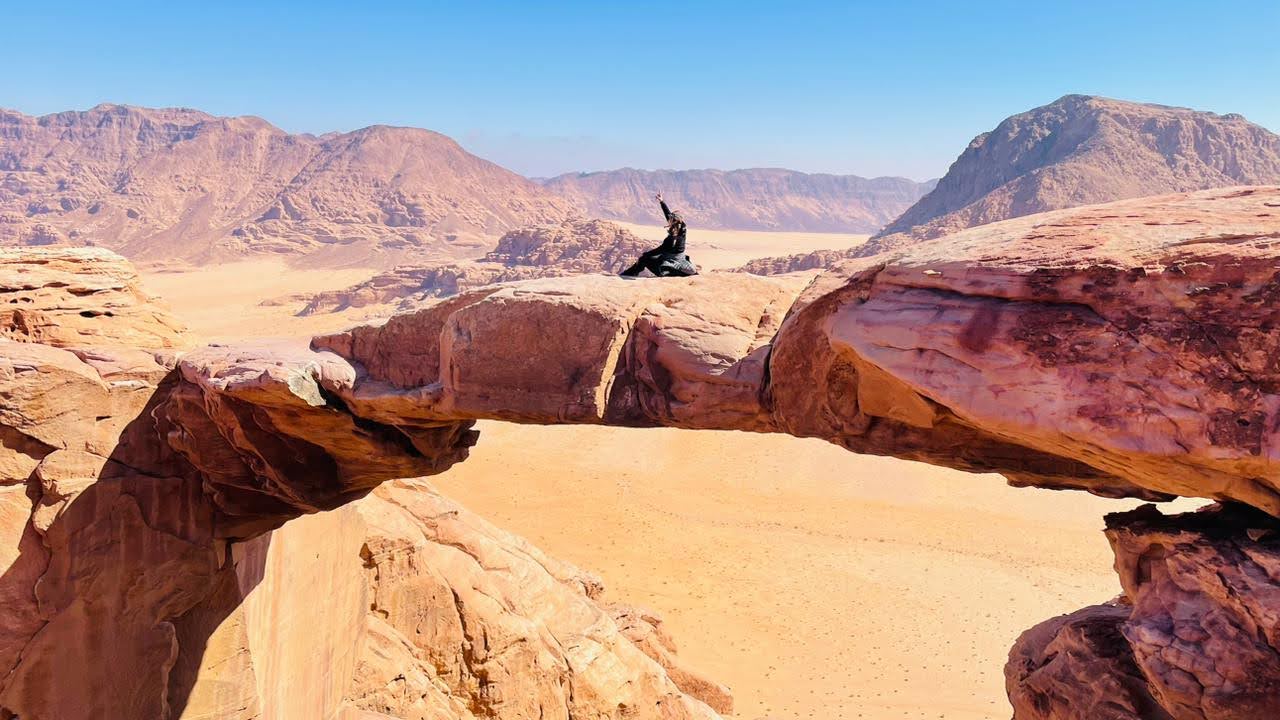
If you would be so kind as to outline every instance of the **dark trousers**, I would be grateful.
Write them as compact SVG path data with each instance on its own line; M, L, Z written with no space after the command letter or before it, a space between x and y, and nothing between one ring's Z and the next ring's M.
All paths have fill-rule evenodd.
M659 274L659 267L665 254L660 248L644 252L636 262L621 273L624 276L638 276L642 270L647 269L655 275Z

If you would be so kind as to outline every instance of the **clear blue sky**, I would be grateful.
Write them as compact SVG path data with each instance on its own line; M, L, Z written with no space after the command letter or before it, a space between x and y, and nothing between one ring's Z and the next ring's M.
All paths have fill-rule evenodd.
M104 101L151 106L189 106L220 114L256 114L287 130L319 133L379 123L427 127L453 136L471 151L531 175L625 166L659 168L782 166L811 171L928 178L942 174L971 138L1011 114L1076 92L1237 113L1280 131L1280 1L1046 2L688 2L603 2L309 3L171 2L4 2L0 61L0 106L32 114L86 108Z

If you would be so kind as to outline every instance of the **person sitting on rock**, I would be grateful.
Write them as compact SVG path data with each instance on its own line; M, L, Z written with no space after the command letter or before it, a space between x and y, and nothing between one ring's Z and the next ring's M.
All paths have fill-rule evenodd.
M642 254L636 262L620 274L625 277L637 277L645 268L658 277L682 277L696 275L697 271L689 257L685 252L687 227L680 214L671 211L663 199L660 192L656 196L667 222L667 235L660 246Z

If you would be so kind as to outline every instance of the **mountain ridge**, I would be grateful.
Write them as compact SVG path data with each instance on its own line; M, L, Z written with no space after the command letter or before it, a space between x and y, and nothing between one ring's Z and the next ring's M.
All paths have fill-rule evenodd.
M835 232L874 232L902 212L932 186L932 180L920 184L907 178L884 176L873 178L825 173L808 173L780 168L660 170L621 169L570 173L537 180L545 187L572 202L590 215L629 222L653 224L661 220L652 197L656 191L662 191L670 204L684 214L691 225L715 229Z
M318 265L368 264L389 266L406 260L480 255L503 232L530 224L559 222L575 213L567 203L511 171L467 152L453 139L431 130L378 124L345 133L291 134L256 116L221 117L189 108L145 108L104 103L87 110L32 116L0 109L0 245L76 244L106 246L141 261L221 261L271 253Z

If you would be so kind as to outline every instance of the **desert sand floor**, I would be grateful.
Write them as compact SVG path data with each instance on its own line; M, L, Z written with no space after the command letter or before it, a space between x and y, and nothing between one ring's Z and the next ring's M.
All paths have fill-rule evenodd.
M481 423L481 440L468 461L433 481L447 494L552 554L602 575L610 597L649 606L665 617L685 659L734 690L739 718L1008 719L1002 672L1009 648L1022 631L1049 617L1112 598L1120 592L1102 527L1102 514L1138 505L1079 493L1010 488L1000 476L968 474L911 462L853 454L821 441L730 432L517 426L493 422Z
M148 292L162 299L183 322L204 341L219 342L248 337L302 336L340 329L360 322L366 318L353 312L299 318L292 315L302 304L298 303L287 306L264 306L259 303L296 293L310 293L346 287L367 279L378 271L371 269L313 270L292 268L278 260L257 260L218 265L192 271L140 269L143 285Z
M1008 719L1002 677L1007 650L1020 632L1043 619L1112 597L1119 592L1102 528L1102 514L1136 505L1077 493L1009 488L1000 477L972 475L892 459L858 456L820 441L740 433L576 427L533 427L481 422L482 437L470 460L434 480L445 493L547 551L604 577L610 598L649 606L666 617L685 659L735 691L738 719ZM263 299L348 285L373 271L308 271L259 261L186 272L144 272L144 283L206 340L223 340L266 335L302 335L338 329L364 319L350 314L293 318L288 307L258 305ZM814 249L776 238L766 253L744 251L731 259Z

